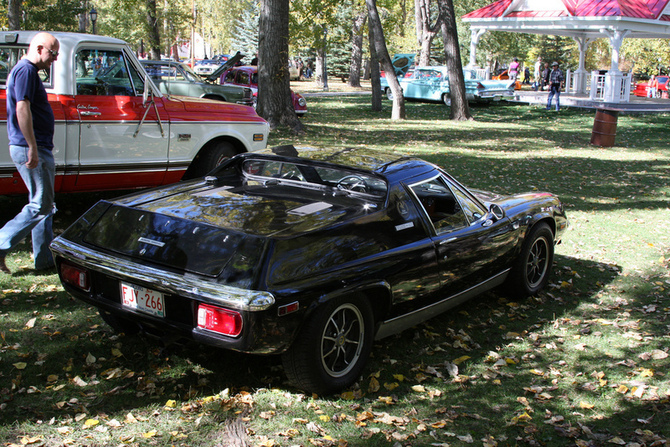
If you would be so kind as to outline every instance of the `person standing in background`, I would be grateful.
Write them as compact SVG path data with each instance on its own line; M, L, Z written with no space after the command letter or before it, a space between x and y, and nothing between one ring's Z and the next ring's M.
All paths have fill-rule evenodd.
M551 109L552 98L556 95L556 111L560 111L560 93L564 80L563 73L559 68L559 64L556 62L552 62L552 69L549 75L549 84L550 92L548 96L547 111Z

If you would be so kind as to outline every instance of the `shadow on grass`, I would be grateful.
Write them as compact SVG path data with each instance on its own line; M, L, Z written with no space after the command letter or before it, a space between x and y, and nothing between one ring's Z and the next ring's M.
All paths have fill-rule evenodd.
M36 292L6 291L2 301L4 362L3 373L8 382L2 388L2 402L7 404L0 416L6 423L23 418L48 418L81 413L109 413L161 403L168 399L187 399L191 397L215 394L226 388L237 390L287 386L278 357L253 356L202 346L163 345L160 340L138 336L116 335L99 317L96 309L72 298L64 292ZM477 321L477 340L483 354L496 348L508 330L502 330L490 321L487 315L493 312L507 313L505 302L494 302L497 296L489 294L463 305L427 323L443 334L448 330L471 332L473 321ZM432 342L428 339L417 341L412 333L425 331L425 325L377 343L374 356L378 359L396 354L401 355L399 367L408 377L407 366L425 362ZM582 297L574 292L569 292L574 298L551 299L551 290L541 298L547 304L537 308L528 306L523 318L517 318L518 332L529 331L527 326L549 321L582 303ZM570 263L570 271L577 271L581 276L605 285L614 278L612 267L589 262L571 260L557 256L558 274L562 275L560 266ZM33 317L37 319L31 326L19 316ZM22 362L27 364L24 369L16 369L10 365ZM459 318L462 312L472 313L473 319ZM379 368L377 360L368 370ZM482 360L473 357L473 363Z

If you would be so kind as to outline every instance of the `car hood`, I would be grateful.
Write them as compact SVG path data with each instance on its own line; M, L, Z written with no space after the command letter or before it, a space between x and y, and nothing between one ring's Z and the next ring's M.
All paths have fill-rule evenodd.
M203 181L142 193L112 202L83 235L85 243L130 257L209 276L218 276L230 266L246 265L258 259L269 239L287 239L341 225L344 221L368 214L367 208L360 205L322 201L317 196L300 198L295 188L269 188L262 186L233 188L208 185Z
M505 208L511 207L521 203L525 203L545 200L549 198L555 199L556 196L547 192L529 192L511 195L506 195L488 191L476 190L471 189L470 191L480 200L485 203L495 203Z
M206 77L205 79L211 82L214 82L218 80L222 73L236 65L239 61L245 57L245 56L238 51L235 55L231 57L223 64Z

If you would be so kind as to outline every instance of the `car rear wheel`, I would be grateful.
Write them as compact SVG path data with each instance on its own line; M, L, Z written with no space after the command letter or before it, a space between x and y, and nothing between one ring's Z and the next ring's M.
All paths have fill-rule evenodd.
M211 144L205 148L196 156L188 170L184 175L184 180L195 178L202 177L221 164L228 159L237 154L231 143L224 141L219 141Z
M511 288L511 292L525 296L531 296L536 294L546 286L548 282L552 266L554 253L553 234L547 223L540 223L532 228L524 243L520 254L515 265L510 273L509 281Z
M451 99L449 94L448 93L444 93L442 96L442 101L446 106L450 106L451 104Z
M393 93L390 87L387 87L385 91L386 95L389 101L394 99L394 97Z
M353 384L361 374L371 350L373 341L374 323L369 302L361 294L344 298L332 300L316 310L299 334L291 347L283 356L283 362L286 374L293 385L306 391L321 394L326 394L334 392Z

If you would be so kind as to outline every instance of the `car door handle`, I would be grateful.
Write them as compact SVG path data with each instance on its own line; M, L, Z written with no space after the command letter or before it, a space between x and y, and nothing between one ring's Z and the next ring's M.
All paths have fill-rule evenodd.
M454 241L457 240L457 237L451 237L453 238L444 239L439 242L439 245L445 245Z
M80 111L80 114L83 116L100 116L101 114L101 112L87 111Z

